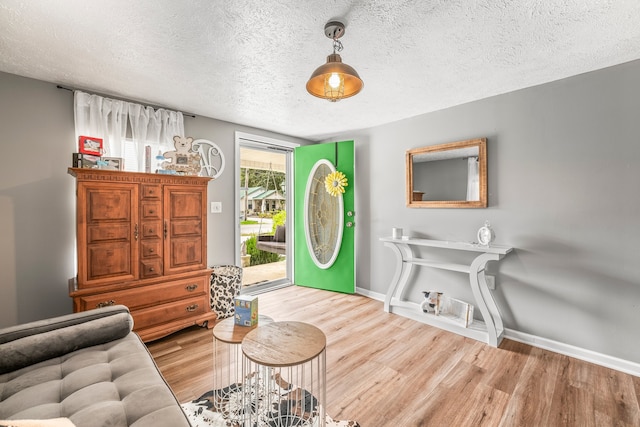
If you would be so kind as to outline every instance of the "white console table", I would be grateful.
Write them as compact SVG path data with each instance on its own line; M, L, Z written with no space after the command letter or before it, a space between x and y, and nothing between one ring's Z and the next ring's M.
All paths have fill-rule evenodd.
M472 243L432 240L412 238L407 240L388 238L380 238L384 245L390 248L396 256L396 269L384 301L384 311L394 313L474 339L487 343L492 346L497 347L502 340L504 332L504 326L497 306L487 285L485 277L485 270L487 262L500 260L507 254L512 251L511 247L495 245L487 246ZM417 265L460 272L468 274L471 288L475 301L484 321L476 320L467 328L449 319L429 313L424 313L419 304L407 301L404 295L413 267ZM418 258L414 254L413 247L428 247L481 253L469 264L449 263Z

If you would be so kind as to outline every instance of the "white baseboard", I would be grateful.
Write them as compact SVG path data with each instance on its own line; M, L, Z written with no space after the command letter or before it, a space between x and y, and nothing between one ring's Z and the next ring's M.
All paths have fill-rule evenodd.
M381 301L383 302L386 296L387 295L371 291L367 289L356 287L356 294L362 295L370 298L376 300Z
M602 366L636 376L640 377L640 363L629 361L575 346L544 338L506 328L504 337L509 339L527 344L535 347L544 349Z
M504 337L512 340L557 353L602 366L632 375L640 377L640 364L582 348L510 329L505 328ZM361 288L356 288L356 293L379 301L384 301L386 295Z

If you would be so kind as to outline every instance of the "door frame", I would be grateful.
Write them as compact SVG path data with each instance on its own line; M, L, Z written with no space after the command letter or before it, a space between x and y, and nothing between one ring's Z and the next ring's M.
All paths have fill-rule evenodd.
M240 235L241 231L239 202L240 198L240 146L252 148L265 149L270 146L276 149L280 148L288 153L286 157L286 200L287 212L285 225L287 237L286 242L287 263L286 268L286 279L281 283L274 281L273 285L276 286L294 283L293 272L294 253L293 248L293 221L294 197L293 162L293 149L300 146L301 144L238 131L235 131L235 166L234 170L235 194L235 264L241 267L240 248ZM252 293L261 291L260 285L256 285Z

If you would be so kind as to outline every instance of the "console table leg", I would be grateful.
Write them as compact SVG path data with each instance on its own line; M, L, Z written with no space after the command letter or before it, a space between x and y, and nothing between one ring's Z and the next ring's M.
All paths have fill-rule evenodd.
M393 243L385 243L385 246L389 247L394 253L396 256L396 269L385 298L384 305L384 312L390 312L390 307L393 297L397 295L401 300L404 293L404 289L412 270L413 264L405 262L412 257L413 253L411 249L408 245L397 245Z
M503 332L503 325L501 317L496 304L488 288L486 281L484 272L488 261L499 260L501 257L495 254L489 254L485 253L475 258L470 267L470 282L471 288L487 328L488 336L488 344L496 347L501 343Z
M480 286L481 290L485 296L485 301L494 321L496 331L497 335L498 344L500 344L501 336L504 331L504 327L502 319L499 310L495 301L486 283L486 279L484 269L479 276L480 283L484 283L484 286Z

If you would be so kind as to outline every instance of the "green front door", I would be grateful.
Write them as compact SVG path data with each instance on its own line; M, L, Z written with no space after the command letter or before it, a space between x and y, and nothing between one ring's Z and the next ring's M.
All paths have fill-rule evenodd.
M298 147L294 150L295 209L294 216L294 283L298 285L347 293L355 293L355 226L356 220L354 212L354 141L335 142ZM344 193L332 194L325 188L325 178L335 171L343 173L348 184L344 187Z

